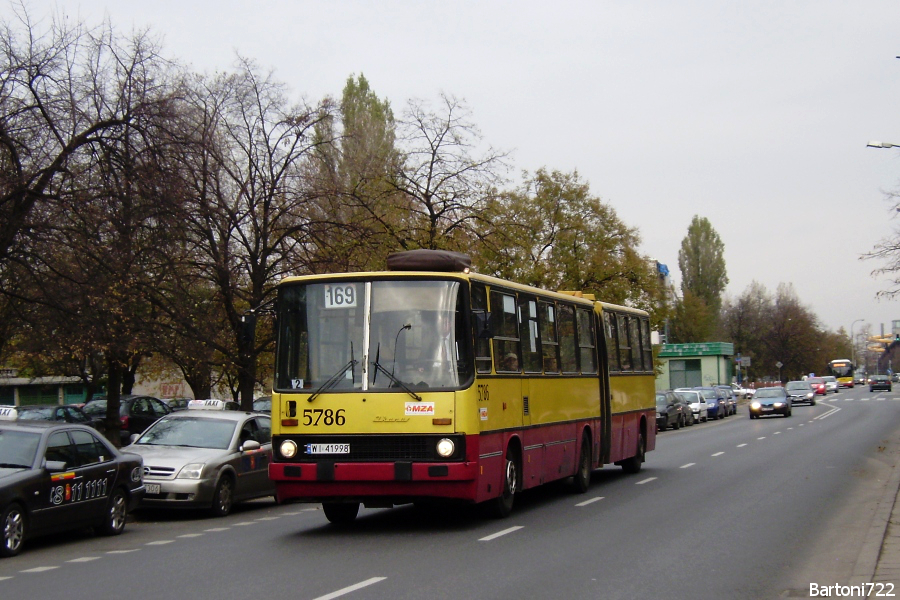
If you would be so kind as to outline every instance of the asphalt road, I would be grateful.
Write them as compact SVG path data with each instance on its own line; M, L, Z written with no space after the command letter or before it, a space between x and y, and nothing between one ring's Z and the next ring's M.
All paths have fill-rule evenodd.
M352 527L331 527L317 505L276 505L269 500L246 503L225 519L206 518L202 513L139 512L119 538L102 538L83 532L32 541L21 556L0 561L0 589L5 598L91 598L115 596L140 599L196 598L387 599L422 598L753 599L805 597L809 584L848 581L865 541L873 515L900 448L900 394L855 389L840 392L813 407L795 406L792 418L747 419L746 407L728 419L662 433L641 474L627 476L614 466L597 471L587 494L575 494L565 485L552 485L521 495L511 518L492 521L472 509L365 509Z

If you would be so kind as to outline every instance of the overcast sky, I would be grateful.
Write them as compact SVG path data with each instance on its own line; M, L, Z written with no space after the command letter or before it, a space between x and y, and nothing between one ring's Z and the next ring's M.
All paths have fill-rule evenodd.
M880 240L900 234L886 192L900 189L900 149L866 149L868 139L900 143L900 4L895 0L724 1L720 0L638 1L401 1L65 0L26 0L31 16L49 15L56 6L92 25L107 16L121 34L148 27L162 38L164 53L202 72L231 69L237 53L253 59L309 102L340 94L349 75L363 73L378 96L389 100L397 115L411 98L436 99L441 91L465 100L489 145L512 152L514 172L541 168L580 172L595 194L610 204L625 223L640 230L643 253L668 265L678 284L677 254L693 215L707 217L724 241L730 297L740 296L754 279L774 293L779 283L792 283L800 299L832 331L862 318L877 332L900 318L900 301L878 300L875 295L890 284L870 274L881 263L859 260Z

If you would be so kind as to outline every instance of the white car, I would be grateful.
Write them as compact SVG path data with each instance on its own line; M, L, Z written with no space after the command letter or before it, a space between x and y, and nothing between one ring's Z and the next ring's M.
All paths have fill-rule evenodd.
M826 389L826 394L829 392L839 392L839 384L835 376L825 376L821 378L825 381Z
M736 397L741 398L750 398L753 396L754 390L749 388L744 388L737 384L732 383L731 386L733 390Z
M687 389L676 389L675 393L690 405L693 415L693 421L695 424L699 422L704 422L708 420L708 405L704 396L699 391Z

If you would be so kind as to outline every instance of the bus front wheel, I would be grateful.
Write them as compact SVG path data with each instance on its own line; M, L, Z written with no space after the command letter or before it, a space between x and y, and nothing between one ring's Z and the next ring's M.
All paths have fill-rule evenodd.
M326 518L332 523L338 525L348 524L354 521L358 514L360 504L358 503L323 503L323 508Z

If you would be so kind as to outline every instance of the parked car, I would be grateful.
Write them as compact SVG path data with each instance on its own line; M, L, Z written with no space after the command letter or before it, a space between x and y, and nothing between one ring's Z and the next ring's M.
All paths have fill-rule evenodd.
M725 395L728 408L727 415L733 415L737 413L737 397L734 392L733 388L729 385L719 385L715 387Z
M869 387L870 393L876 390L892 391L892 383L889 377L886 375L875 374L877 375L871 375L869 381Z
M673 392L675 397L678 410L680 417L680 423L681 427L694 425L695 421L693 415L693 411L689 401L683 398L677 393Z
M253 411L258 412L271 413L272 404L272 400L271 396L263 396L254 400L253 405Z
M702 392L708 404L708 410L709 418L716 419L723 419L729 414L729 408L723 392L714 387L696 387L692 389Z
M836 377L832 376L825 376L821 378L824 380L826 387L826 392L832 392L839 393L840 387Z
M677 389L675 391L676 395L689 404L691 408L694 423L705 422L708 420L708 406L705 398L698 390L689 390Z
M811 385L814 392L819 395L827 395L827 387L824 379L819 377L810 377L805 380Z
M124 530L127 513L137 506L143 495L142 464L140 456L118 451L94 429L85 425L52 421L18 420L16 408L0 406L0 529L0 556L7 557L19 554L28 538L67 530L92 527L102 535L118 535Z
M206 507L215 517L229 514L235 502L275 495L275 486L268 477L268 466L272 461L271 420L269 416L257 413L227 410L226 403L220 400L196 400L191 402L188 409L164 416L124 450L141 455L144 460L144 481L146 490L141 505L148 507L188 508Z
M750 404L749 411L751 419L775 414L779 414L785 417L790 417L792 413L791 404L784 387L768 387L756 390L753 401Z
M679 429L681 425L681 416L678 409L677 400L673 392L665 391L656 391L657 431L664 431L670 426L674 429Z
M799 403L809 403L811 406L816 404L815 393L808 381L801 381L789 381L785 386L785 390L792 405Z
M82 409L77 406L71 405L28 405L17 408L18 420L37 420L83 424L97 429L100 433L104 433L106 429L105 424L102 418L93 418L84 413Z
M161 399L161 401L169 408L171 412L187 409L188 403L192 400L189 398L171 398L169 399Z
M172 412L165 404L158 399L150 396L122 395L120 399L120 441L123 446L129 444L132 434L140 434L160 417ZM105 419L107 407L107 399L101 396L93 398L83 406L83 410L89 417Z

